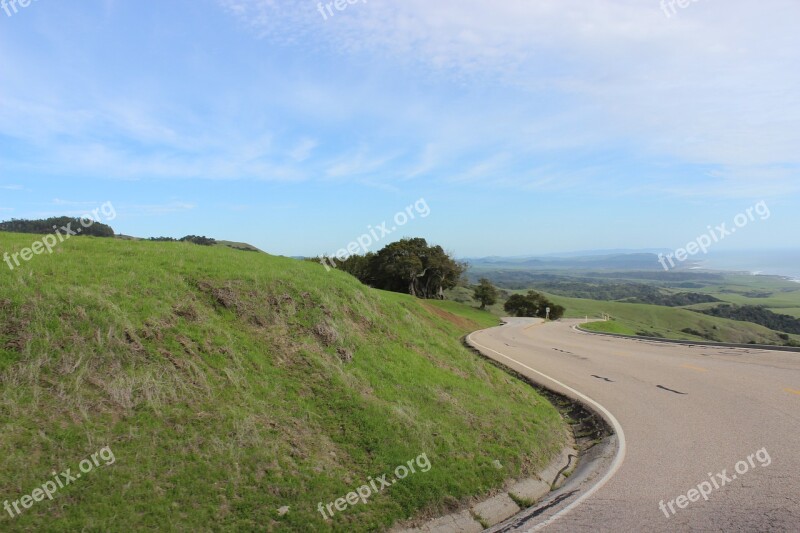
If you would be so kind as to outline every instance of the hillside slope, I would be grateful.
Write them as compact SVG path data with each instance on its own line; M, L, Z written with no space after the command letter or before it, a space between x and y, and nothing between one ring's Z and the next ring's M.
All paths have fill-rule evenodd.
M584 327L598 331L634 335L662 337L671 339L698 340L732 343L749 343L783 345L787 340L780 338L780 333L757 324L705 315L687 309L666 307L646 304L636 304L616 302L605 302L548 295L555 302L566 307L568 311L566 316L580 318L585 316L598 317L605 313L611 315L614 321L593 323ZM800 336L789 335L788 339L800 340Z
M559 414L539 394L463 349L458 338L479 324L410 297L371 290L343 272L327 272L319 265L219 247L74 237L12 272L3 265L0 274L0 500L19 500L70 467L76 474L80 461L106 447L114 456L90 472L14 517L0 510L1 530L174 530L363 531L384 529L399 519L451 509L459 500L500 487L505 479L534 472L562 448L566 429ZM350 505L327 522L317 509L384 475L424 454L431 469L412 474L362 503ZM32 245L31 235L0 234L0 251L14 252Z
M588 324L584 328L602 332L660 337L682 340L699 340L732 343L757 343L783 346L790 342L800 343L800 335L786 335L754 323L711 316L691 311L717 305L708 303L682 307L676 307L567 297L539 291L550 300L566 308L565 318L598 318L606 314L612 317L613 321ZM472 291L464 286L446 292L447 297L472 306L478 305L472 295ZM504 301L501 297L496 304L486 309L497 317L508 315L503 308ZM774 312L791 314L791 309L779 308ZM719 292L713 294L722 299L726 297L725 293ZM518 294L528 292L524 290L507 291Z

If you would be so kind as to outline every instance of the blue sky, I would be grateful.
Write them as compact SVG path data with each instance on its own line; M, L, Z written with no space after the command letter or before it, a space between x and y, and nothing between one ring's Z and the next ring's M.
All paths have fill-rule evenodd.
M83 213L111 200L119 215L111 224L118 232L139 236L200 234L252 243L276 255L332 253L422 197L431 213L396 231L386 242L405 235L426 237L460 256L518 255L601 248L677 248L763 199L772 215L719 244L718 249L797 248L800 223L800 35L796 30L800 7L794 0L768 2L699 0L682 9L663 10L658 0L453 0L359 1L323 19L315 0L173 0L165 2L34 0L29 6L0 12L0 219Z

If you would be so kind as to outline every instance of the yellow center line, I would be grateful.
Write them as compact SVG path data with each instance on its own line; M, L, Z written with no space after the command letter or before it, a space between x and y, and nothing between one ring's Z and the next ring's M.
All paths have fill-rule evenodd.
M796 390L788 388L785 389L785 391L796 395L800 395L800 390Z
M694 370L702 372L706 372L709 370L708 369L691 365L687 364L685 364L681 367Z

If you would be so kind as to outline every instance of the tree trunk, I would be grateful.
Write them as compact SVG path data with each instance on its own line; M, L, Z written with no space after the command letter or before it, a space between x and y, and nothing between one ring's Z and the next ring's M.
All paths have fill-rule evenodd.
M422 293L423 297L428 298L424 291L420 287L420 290L417 290L418 284L420 278L424 277L427 272L428 268L425 268L421 274L417 275L412 275L410 295L411 294L416 297L418 293Z

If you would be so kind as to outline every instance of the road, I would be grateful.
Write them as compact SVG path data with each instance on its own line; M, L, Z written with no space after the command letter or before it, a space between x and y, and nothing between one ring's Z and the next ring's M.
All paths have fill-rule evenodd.
M550 388L593 404L617 429L619 443L608 462L593 479L578 483L559 505L545 509L536 517L514 525L513 531L543 530L549 532L604 531L614 532L641 531L775 531L800 532L800 353L744 349L674 345L601 336L581 332L573 327L582 321L572 320L545 323L536 319L508 319L508 325L474 333L469 340L488 356Z

